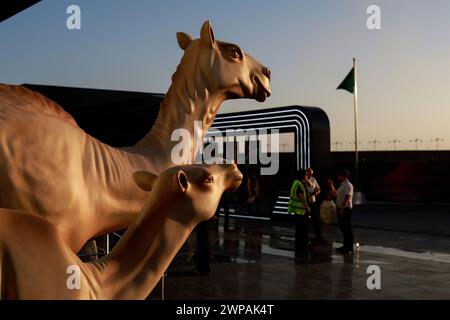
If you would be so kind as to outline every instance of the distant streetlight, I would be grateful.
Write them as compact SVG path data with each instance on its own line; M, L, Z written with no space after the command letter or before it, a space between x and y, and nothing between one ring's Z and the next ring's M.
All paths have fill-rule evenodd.
M419 143L420 143L424 142L420 139L418 138L415 139L409 140L410 143L413 143L411 142L415 143L415 149L417 152L418 148Z
M373 144L373 150L376 151L376 144L380 144L381 142L381 141L374 139L376 140L373 140L368 142L369 144Z
M397 143L401 143L401 140L397 139L394 139L387 142L390 144L392 143L394 147L394 151L398 150L397 149Z
M438 137L434 139L429 140L431 141L429 142L435 142L436 144L436 150L439 150L439 142L443 142L445 140L443 139Z
M338 151L338 146L343 144L343 143L339 141L334 141L336 142L332 142L332 145L336 146L335 147L335 151Z

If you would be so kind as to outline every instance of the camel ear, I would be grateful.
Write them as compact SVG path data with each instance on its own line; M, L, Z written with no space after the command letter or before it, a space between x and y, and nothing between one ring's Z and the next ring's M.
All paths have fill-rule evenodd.
M186 50L186 49L190 44L193 40L191 36L183 32L178 32L176 33L177 39L177 43L178 41L179 46L182 50Z
M188 190L189 183L188 180L186 173L182 170L179 170L177 174L177 178L180 189L181 192L184 193Z
M157 178L158 177L154 174L146 171L138 171L133 174L133 179L134 181L142 190L147 191L151 191L154 184Z
M209 47L213 47L215 44L215 39L213 31L211 25L209 21L205 21L201 28L200 35L201 42L202 42L208 45Z

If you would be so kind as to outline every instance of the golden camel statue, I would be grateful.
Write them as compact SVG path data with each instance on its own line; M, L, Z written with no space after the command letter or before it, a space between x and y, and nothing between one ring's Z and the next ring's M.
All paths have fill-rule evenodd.
M2 299L145 299L156 285L177 252L197 224L212 217L217 209L223 191L233 191L241 184L242 176L235 164L221 165L181 166L168 169L158 177L148 172L136 172L133 177L137 185L144 190L151 190L141 210L110 254L93 262L83 263L66 243L56 227L51 223L34 214L8 209L0 209L0 294ZM78 270L78 285L71 286L71 270Z
M195 133L202 138L212 123L222 102L228 99L249 98L264 101L270 94L270 71L249 55L244 53L238 45L217 41L208 20L202 26L199 39L194 40L186 33L177 33L178 44L185 52L172 78L172 83L161 105L156 122L148 134L134 146L120 149L109 146L88 135L78 127L74 119L57 104L41 95L19 86L0 85L0 207L30 212L49 221L57 228L59 236L68 244L72 251L77 252L90 238L116 230L125 229L136 217L146 198L146 194L135 185L131 177L134 171L146 170L158 174L174 165L171 159L171 150L177 142L171 141L171 133L178 128L187 128L193 137ZM194 132L194 121L202 121L202 132ZM191 159L195 159L196 149L191 145Z

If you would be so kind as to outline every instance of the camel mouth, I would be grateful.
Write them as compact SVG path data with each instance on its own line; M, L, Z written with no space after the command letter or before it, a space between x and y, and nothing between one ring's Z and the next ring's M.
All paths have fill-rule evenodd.
M239 182L243 180L243 175L240 171L236 171L238 172L234 173L234 175L232 179L232 181L239 181Z
M232 180L235 181L242 181L243 179L243 175L239 169L238 168L238 167L234 160L233 163L231 165L231 170Z
M254 79L255 87L255 91L254 98L259 102L264 102L271 94L271 92L269 88L265 86L259 77L255 76Z
M243 179L243 175L236 167L230 174L230 175L229 179L231 180L230 184L227 189L227 191L232 192L236 190L241 184Z
M230 192L232 192L236 191L241 184L242 180L233 180L229 187L224 191Z

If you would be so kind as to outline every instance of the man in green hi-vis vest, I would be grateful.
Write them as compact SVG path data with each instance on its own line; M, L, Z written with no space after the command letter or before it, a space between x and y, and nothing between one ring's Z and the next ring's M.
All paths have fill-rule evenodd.
M288 212L291 214L295 214L296 218L295 248L295 256L300 257L307 253L308 241L308 233L309 219L311 212L307 202L307 195L305 186L303 182L306 178L306 170L301 169L297 172L296 177L297 178L293 183L290 192L290 197L288 205Z

